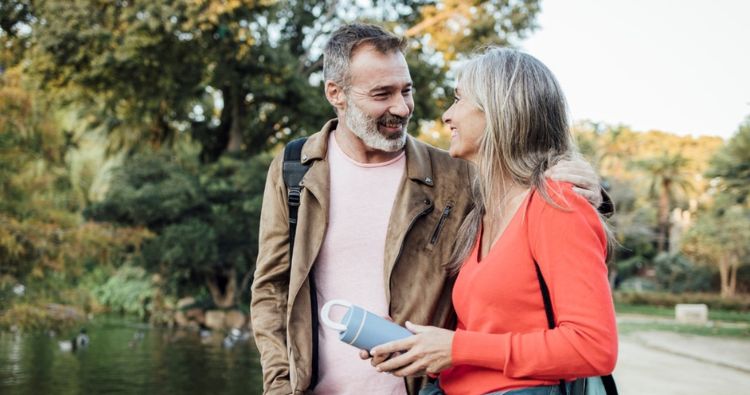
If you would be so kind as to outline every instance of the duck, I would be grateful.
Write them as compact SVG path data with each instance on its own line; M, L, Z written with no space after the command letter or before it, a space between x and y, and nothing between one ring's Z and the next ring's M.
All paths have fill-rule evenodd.
M236 343L243 342L248 340L250 335L249 332L244 332L237 328L232 328L224 339L222 343L225 348L229 348L233 347Z
M132 338L128 343L129 348L133 348L144 339L145 335L144 331L139 329L134 334Z
M205 324L201 323L200 325L199 323L199 334L201 338L206 338L211 336L211 329L207 326Z
M71 340L59 341L58 344L61 351L68 352L72 351L73 352L85 348L90 344L90 340L86 332L86 328L82 328L77 335L72 338Z

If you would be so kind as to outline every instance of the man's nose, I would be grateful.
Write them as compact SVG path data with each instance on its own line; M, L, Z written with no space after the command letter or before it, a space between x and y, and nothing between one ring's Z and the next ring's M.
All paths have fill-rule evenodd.
M391 105L389 111L391 114L403 117L407 117L411 112L408 99L400 95L397 95Z

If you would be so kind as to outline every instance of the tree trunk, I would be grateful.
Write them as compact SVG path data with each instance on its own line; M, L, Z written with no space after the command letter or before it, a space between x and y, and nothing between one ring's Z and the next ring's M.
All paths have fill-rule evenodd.
M735 294L736 290L737 277L737 273L739 265L739 259L733 259L729 272L729 283L728 296L732 298Z
M240 89L236 86L232 86L229 90L229 96L224 99L228 101L224 104L230 107L230 112L231 116L229 134L229 141L227 147L227 152L236 152L241 150L243 140L241 126L242 121L241 110L242 100L245 99L240 97Z
M724 260L719 262L719 268L721 287L721 297L724 298L732 297L733 293L730 288L730 283L729 279L730 273L730 267L728 263Z
M662 189L659 196L658 214L659 220L659 224L658 226L659 230L657 242L657 251L660 253L668 251L669 246L669 242L668 238L670 225L669 223L670 201L670 194L671 182L665 179L662 183Z
M241 295L243 295L245 291L249 286L252 279L253 278L254 270L248 270L248 272L244 275L237 293L236 294L238 299ZM239 300L236 300L236 303L239 303Z
M214 304L220 308L228 308L235 305L235 298L237 286L236 276L236 272L234 268L226 270L221 270L214 275L207 278L207 285L211 294Z

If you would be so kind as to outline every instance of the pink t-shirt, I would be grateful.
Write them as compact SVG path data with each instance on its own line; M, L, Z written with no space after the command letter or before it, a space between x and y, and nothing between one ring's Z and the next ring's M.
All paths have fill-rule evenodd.
M387 162L374 164L359 163L348 157L337 144L333 132L329 139L328 159L330 166L330 208L326 235L313 269L316 283L319 309L327 301L333 299L344 299L382 316L386 316L390 313L385 295L384 266L385 241L391 210L405 171L405 153ZM406 394L404 380L391 375L377 372L368 361L361 360L357 349L339 340L338 332L319 325L319 381L314 390L315 394ZM331 312L331 318L335 321L340 321L344 308L336 307Z

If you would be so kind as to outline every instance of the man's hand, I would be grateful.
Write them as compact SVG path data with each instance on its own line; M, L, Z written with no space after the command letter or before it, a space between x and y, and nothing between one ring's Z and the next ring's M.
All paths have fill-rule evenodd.
M400 377L413 376L420 376L428 373L435 374L450 367L452 362L452 340L455 332L437 327L416 325L407 322L406 327L416 335L375 347L371 352L373 356L373 364L380 372L388 372ZM397 352L403 353L379 363L374 363L376 359L385 359Z
M559 162L554 166L546 171L545 175L553 180L574 183L573 191L584 197L597 209L603 201L599 177L591 165L580 157L577 157L570 160L564 160Z

